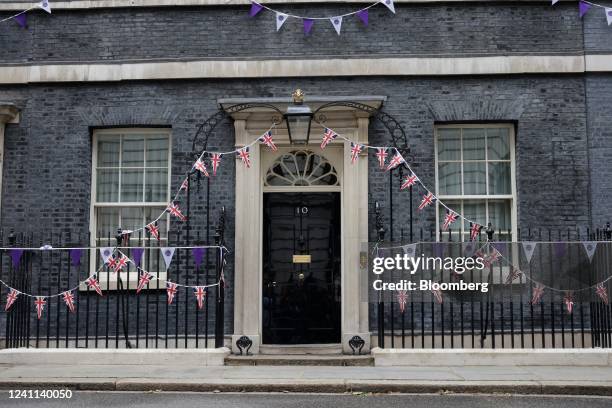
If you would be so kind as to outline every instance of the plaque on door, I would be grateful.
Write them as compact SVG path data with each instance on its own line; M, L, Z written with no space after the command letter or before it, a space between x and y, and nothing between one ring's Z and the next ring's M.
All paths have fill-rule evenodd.
M311 263L311 255L293 255L293 262L294 264L299 263Z

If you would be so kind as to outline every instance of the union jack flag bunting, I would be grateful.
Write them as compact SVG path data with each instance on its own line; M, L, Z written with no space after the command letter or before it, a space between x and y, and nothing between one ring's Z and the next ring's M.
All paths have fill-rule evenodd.
M405 162L405 161L402 155L398 152L397 152L393 158L390 161L385 171L389 171L397 167Z
M471 225L470 232L470 240L473 241L477 240L478 237L482 228L482 226L478 224L475 223Z
M511 266L511 271L506 279L505 284L511 284L513 281L522 276L522 270L521 272L518 268L512 267Z
M435 299L438 304L442 304L443 302L443 295L441 290L439 289L432 289L432 291L431 291Z
M7 299L5 307L5 311L8 311L13 304L14 304L18 297L20 293L20 292L15 289L10 289L10 290L7 296Z
M418 180L418 178L416 175L412 174L410 176L409 174L400 187L400 190L403 190L410 187L414 186Z
M398 292L397 297L397 301L399 305L400 311L403 314L405 312L405 308L408 300L408 294L406 290L402 290Z
M172 215L178 218L182 221L186 221L187 218L183 215L180 209L177 204L171 203L167 207L166 211L170 213Z
M357 160L363 148L363 145L356 143L352 143L351 141L351 163L354 164Z
M237 154L243 163L247 168L250 168L251 164L249 149L248 145L239 150Z
M263 143L269 148L273 151L277 151L277 146L274 144L271 130L268 130L267 132L262 135L259 139L259 141Z
M102 291L102 290L98 281L95 276L93 276L89 277L85 282L89 288L93 289L101 296L103 296Z
M159 228L155 223L151 223L146 226L146 228L150 234L152 236L159 241L160 239Z
M488 266L490 266L498 261L501 257L501 253L495 248L493 248L493 249L489 255L486 259L485 264Z
M326 146L338 136L338 134L332 130L328 128L325 128L323 138L320 146L322 150L326 148Z
M136 291L137 294L148 284L153 277L153 274L149 273L150 272L143 271L140 275L140 276Z
M422 210L426 207L432 204L435 200L435 198L431 192L429 192L425 195L424 195L422 200L418 208L418 210Z
M120 258L118 259L116 259L116 263L114 268L114 272L116 273L121 271L127 264L129 262L129 258L126 256L122 254Z
M167 298L167 303L168 305L172 304L175 296L177 292L177 284L172 282L166 282Z
M183 190L188 191L189 187L189 182L188 178L185 178L180 187L181 192Z
M213 171L213 175L216 176L216 173L218 168L220 164L221 158L221 154L216 153L212 153L214 154L211 154L210 160Z
M42 316L42 312L43 312L46 301L44 297L36 297L36 299L34 303L37 311L37 316L38 320L40 320Z
M570 314L572 314L574 305L574 301L573 297L572 292L567 292L564 298L564 302L566 306L567 312Z
M530 303L533 305L539 303L544 293L544 287L540 285L537 285L533 288L532 293L532 297Z
M445 218L443 225L443 230L446 231L452 223L456 222L458 216L457 213L453 212L454 211L449 210L446 215Z
M385 164L387 156L388 156L387 149L388 148L382 147L378 147L376 155L378 160L379 166L381 170L385 168Z
M194 293L196 297L198 306L198 309L202 309L203 305L204 299L207 293L206 288L202 287L203 286L199 286L195 288L194 289Z
M206 167L205 162L200 159L198 159L194 165L194 168L202 173L204 176L209 177L209 174Z
M71 313L75 313L75 309L74 296L71 291L65 291L67 292L63 292L62 296L65 303Z
M609 301L607 290L604 284L605 283L600 283L596 285L596 289L595 290L597 295L602 301L605 305L608 305Z

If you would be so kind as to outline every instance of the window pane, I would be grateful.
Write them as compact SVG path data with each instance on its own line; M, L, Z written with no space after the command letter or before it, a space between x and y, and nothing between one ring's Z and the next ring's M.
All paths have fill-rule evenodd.
M122 154L122 167L144 167L144 141L143 136L131 135L123 137Z
M121 195L121 202L143 202L143 180L144 170L122 170Z
M464 207L464 216L469 219L479 224L485 224L486 218L486 201L478 201L468 200L463 202ZM471 227L470 226L469 221L464 220L464 228L466 232L469 232Z
M167 200L167 176L168 178L167 170L146 170L146 179L145 202L163 202Z
M97 202L118 202L119 178L119 170L107 170L101 169L97 171L96 190L97 188L96 199Z
M489 186L491 195L496 194L511 194L511 187L510 162L489 162Z
M461 167L460 163L439 163L439 194L444 195L457 195L461 194Z
M119 226L119 209L115 208L106 208L102 207L96 209L96 215L97 223L96 236L99 238L109 238L113 239Z
M509 132L509 128L496 128L494 129L487 129L488 160L510 160Z
M475 129L463 129L463 160L485 160L485 129Z
M132 207L128 208L121 208L121 228L127 230L134 230L139 228L143 225L144 221L143 214L145 210L141 207Z
M438 161L458 160L457 161L461 159L460 144L460 129L452 129L442 128L438 130Z
M98 159L97 167L119 167L119 158L120 140L119 136L110 136L103 136L99 137L98 142Z
M154 136L146 138L146 142L147 149L146 152L146 161L147 167L167 167L168 161L168 138L164 136Z
M468 162L463 164L464 174L464 195L486 195L486 166L485 162L474 162L470 163Z
M508 231L511 231L511 219L510 200L489 200L489 222L491 222L494 228L500 236L506 235Z

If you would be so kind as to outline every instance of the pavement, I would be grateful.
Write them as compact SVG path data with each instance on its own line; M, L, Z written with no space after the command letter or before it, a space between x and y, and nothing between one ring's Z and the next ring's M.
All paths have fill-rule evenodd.
M598 366L531 366L509 367L483 366L427 367L371 367L305 366L223 366L133 365L95 364L80 364L76 361L66 361L66 364L28 365L0 364L0 389L21 389L68 388L76 390L116 391L245 392L286 392L343 393L347 392L380 393L400 392L405 393L494 393L592 395L612 396L612 367Z
M9 392L0 392L0 404L4 407L28 407L63 408L69 407L82 408L139 407L153 408L184 407L229 408L309 408L322 407L345 408L370 408L374 407L395 408L431 408L435 407L454 408L568 408L572 407L609 408L612 404L612 397L572 396L495 395L441 394L434 395L396 394L276 394L224 394L178 393L112 392L98 392L76 391L70 400L58 399L54 400L10 399Z

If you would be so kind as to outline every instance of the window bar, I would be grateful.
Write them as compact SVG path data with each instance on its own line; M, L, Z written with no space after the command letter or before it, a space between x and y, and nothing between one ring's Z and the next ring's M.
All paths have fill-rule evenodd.
M501 298L499 302L500 310L500 330L499 330L501 337L501 348L505 348L505 315L504 311L505 307L505 291L503 285L503 269L501 259L497 266L499 274L499 280L501 288L500 293L501 291ZM498 239L502 239L502 234L500 234ZM505 245L504 243L499 245ZM492 300L495 302L495 299Z

